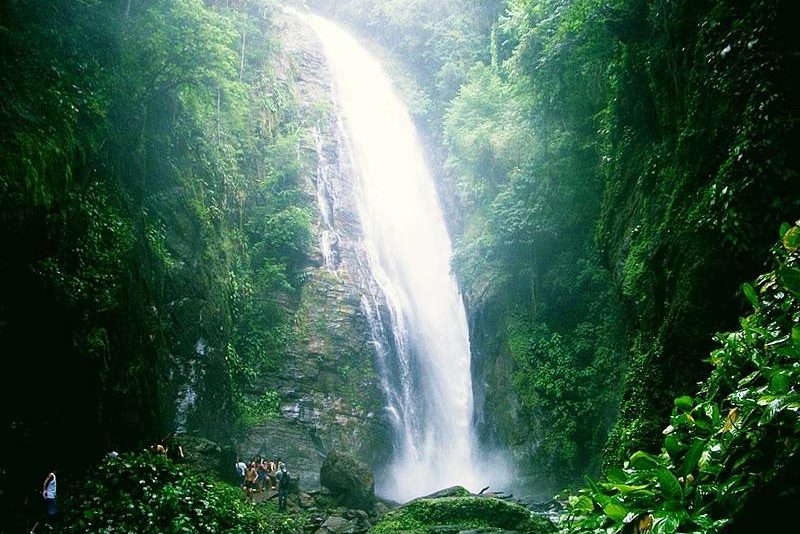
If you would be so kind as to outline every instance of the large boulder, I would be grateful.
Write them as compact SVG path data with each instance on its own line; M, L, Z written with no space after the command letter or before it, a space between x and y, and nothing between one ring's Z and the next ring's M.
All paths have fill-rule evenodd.
M433 532L440 534L455 534L469 532L507 532L525 534L548 534L557 532L555 526L547 518L532 512L523 506L515 503L493 497L471 495L418 499L384 515L378 523L370 530L370 534L429 534Z
M372 508L375 502L374 485L374 477L369 467L365 464L346 454L337 451L333 451L328 454L323 463L320 473L320 483L330 491L331 495L340 503L350 507L367 510Z

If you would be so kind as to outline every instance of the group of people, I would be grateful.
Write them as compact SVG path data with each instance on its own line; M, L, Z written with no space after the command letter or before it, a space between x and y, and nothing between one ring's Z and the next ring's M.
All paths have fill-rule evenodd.
M286 505L291 479L286 465L278 458L273 461L261 457L252 459L248 465L239 458L235 465L236 473L241 487L250 500L254 493L278 489L278 504L280 509L284 509Z

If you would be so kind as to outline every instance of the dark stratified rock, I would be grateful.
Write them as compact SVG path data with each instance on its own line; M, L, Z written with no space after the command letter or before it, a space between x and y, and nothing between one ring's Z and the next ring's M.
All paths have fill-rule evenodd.
M374 477L368 466L352 457L337 451L333 451L328 454L323 463L320 473L320 483L328 489L336 500L349 507L361 509L371 509L375 503L374 484Z

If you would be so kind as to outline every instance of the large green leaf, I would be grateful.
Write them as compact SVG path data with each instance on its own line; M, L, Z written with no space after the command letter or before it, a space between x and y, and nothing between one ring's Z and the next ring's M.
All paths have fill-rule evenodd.
M721 418L719 408L717 404L713 402L704 403L703 412L708 418L711 422L714 427L716 427L721 423Z
M786 407L787 403L786 399L783 397L778 397L768 403L758 423L761 426L768 424L774 419L776 415L782 411Z
M694 405L694 400L691 396L685 395L680 397L679 397L674 400L674 404L680 411L687 412L691 411Z
M662 460L654 455L641 451L637 451L630 457L630 465L639 470L650 470L662 467Z
M585 495L581 495L577 497L570 497L570 510L574 513L586 514L592 512L594 509L594 503L591 498Z
M782 241L784 246L789 252L793 252L800 248L800 227L795 226L785 232L783 236Z
M681 475L685 477L694 471L697 466L705 446L706 442L700 439L695 439L691 444L688 451L685 456L683 464L681 467Z
M605 489L610 490L615 490L622 494L632 493L645 494L651 494L653 492L647 491L649 486L647 484L639 485L620 484L614 483L604 483L600 485Z
M695 426L699 429L707 433L713 432L711 431L715 429L713 429L711 423L709 422L704 419L695 419L694 422Z
M753 307L758 307L759 303L757 293L753 287L750 283L746 283L742 285L742 289L744 294Z
M678 479L667 469L662 467L655 470L655 474L664 495L668 500L675 501L681 501L683 498L683 490Z
M609 501L603 508L604 513L609 517L615 521L618 522L622 521L628 514L630 512L623 506L615 501Z
M602 491L602 490L594 480L587 476L584 478L586 482L590 492L591 497L598 503L602 506L604 506L610 502L611 502L611 498Z
M784 266L777 271L778 278L785 287L791 291L796 293L800 293L800 269Z
M628 476L623 469L617 466L612 466L606 473L606 477L609 482L617 484L623 484L628 482Z
M664 446L667 452L673 460L677 459L683 451L685 449L685 445L680 442L674 435L668 435L664 441Z
M673 512L669 511L662 511L654 514L655 519L652 531L655 534L669 534L677 532L681 523L688 518L688 514L684 511L677 511Z
M770 387L769 385L770 392L777 395L787 393L790 387L790 379L788 373L780 372L775 372L770 381Z

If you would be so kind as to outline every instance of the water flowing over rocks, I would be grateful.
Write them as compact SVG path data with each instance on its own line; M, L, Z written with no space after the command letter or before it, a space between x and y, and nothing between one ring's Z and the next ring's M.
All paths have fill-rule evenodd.
M302 159L306 160L304 189L310 197L316 197L319 208L314 221L315 248L313 257L305 273L305 283L299 295L286 295L284 305L295 312L295 323L289 336L289 345L281 369L259 378L259 387L251 393L257 398L265 392L277 390L281 399L280 414L251 428L238 450L246 458L259 455L284 458L293 475L298 476L302 490L319 489L319 473L324 457L333 449L345 450L372 465L381 465L389 451L389 427L384 415L384 403L377 379L369 324L361 306L365 273L361 252L356 249L361 232L352 195L351 177L341 159L341 139L335 117L330 114L331 88L326 66L307 28L292 17L280 17L281 33L287 36L284 62L279 75L296 78L302 112L308 125L304 133Z
M449 484L460 483L474 488L479 483L482 459L473 432L473 410L469 338L466 316L459 289L450 267L452 245L419 137L406 106L377 57L344 28L319 16L292 12L310 26L319 39L333 77L334 100L346 158L339 158L340 164L351 164L347 176L355 197L361 233L353 272L362 289L362 308L370 324L376 364L392 432L390 459L378 477L379 493L404 501ZM339 269L339 251L328 246L351 241L334 224L327 227L322 240L326 263ZM327 165L320 168L318 184L329 185ZM409 464L417 467L416 476L409 478L407 472ZM320 202L321 211L326 217L330 203Z

